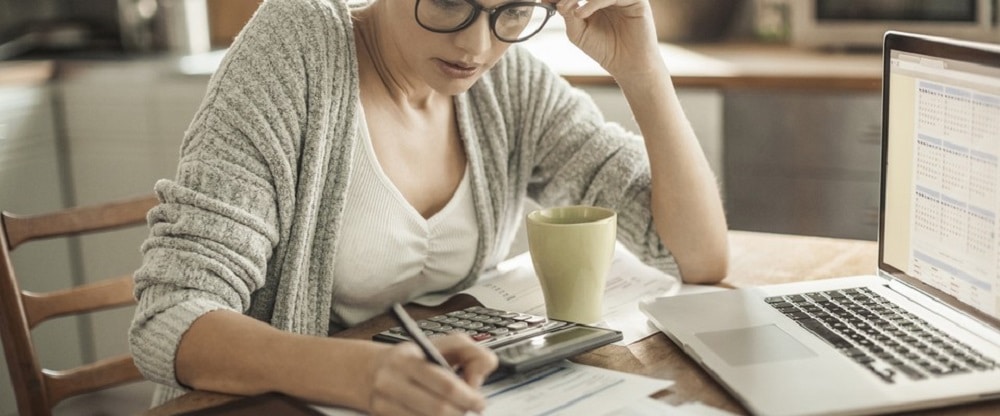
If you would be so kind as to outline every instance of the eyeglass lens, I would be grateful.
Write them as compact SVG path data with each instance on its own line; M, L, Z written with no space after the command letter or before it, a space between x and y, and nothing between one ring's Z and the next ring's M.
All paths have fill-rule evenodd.
M515 2L501 5L496 8L490 19L492 25L491 29L499 39L510 42L523 40L537 33L547 21L549 10L540 4L529 2ZM478 8L472 3L466 0L418 0L416 7L416 16L419 23L427 29L438 32L453 32L463 29L472 23L477 14Z

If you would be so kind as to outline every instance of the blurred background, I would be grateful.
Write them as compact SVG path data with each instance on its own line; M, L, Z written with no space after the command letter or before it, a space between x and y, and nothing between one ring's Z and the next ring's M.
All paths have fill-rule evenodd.
M880 137L880 43L883 30L894 28L996 41L995 0L650 0L658 34L682 104L721 186L731 229L872 240L877 237ZM260 0L0 0L0 209L18 213L33 213L151 192L155 180L174 176L180 141L204 95L209 80L233 40L258 7ZM17 250L15 260L23 289L45 291L133 272L140 262L138 247L146 233L142 230L98 238L79 238L67 243L40 243ZM41 325L33 334L44 366L62 368L127 351L125 334L131 311L59 320ZM589 93L609 120L637 131L628 106L611 76L566 42L557 18L536 38L522 44L577 87ZM149 383L68 401L57 408L57 415L136 414L149 404ZM0 415L16 414L5 362L0 375Z

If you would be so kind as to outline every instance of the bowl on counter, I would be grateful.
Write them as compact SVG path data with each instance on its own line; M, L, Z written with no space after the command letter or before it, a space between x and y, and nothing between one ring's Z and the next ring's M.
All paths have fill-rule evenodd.
M728 33L738 12L744 7L745 0L649 0L656 26L657 36L661 42L686 43L707 42L719 40Z

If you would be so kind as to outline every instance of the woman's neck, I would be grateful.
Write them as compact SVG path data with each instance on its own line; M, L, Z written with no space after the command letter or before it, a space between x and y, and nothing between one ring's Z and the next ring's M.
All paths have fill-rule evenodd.
M356 10L354 14L355 45L357 49L359 73L362 89L385 97L399 105L419 109L425 108L432 103L440 100L440 95L417 78L410 70L408 74L406 63L381 30L380 13L377 8L381 2L371 6Z

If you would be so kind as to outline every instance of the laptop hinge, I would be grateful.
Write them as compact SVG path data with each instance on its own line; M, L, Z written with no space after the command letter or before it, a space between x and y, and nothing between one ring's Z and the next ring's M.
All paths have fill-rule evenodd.
M996 329L965 313L937 299L930 296L898 279L890 279L888 286L889 288L916 303L923 306L934 313L939 315L945 319L967 330L973 334L995 345L1000 346L1000 333Z

